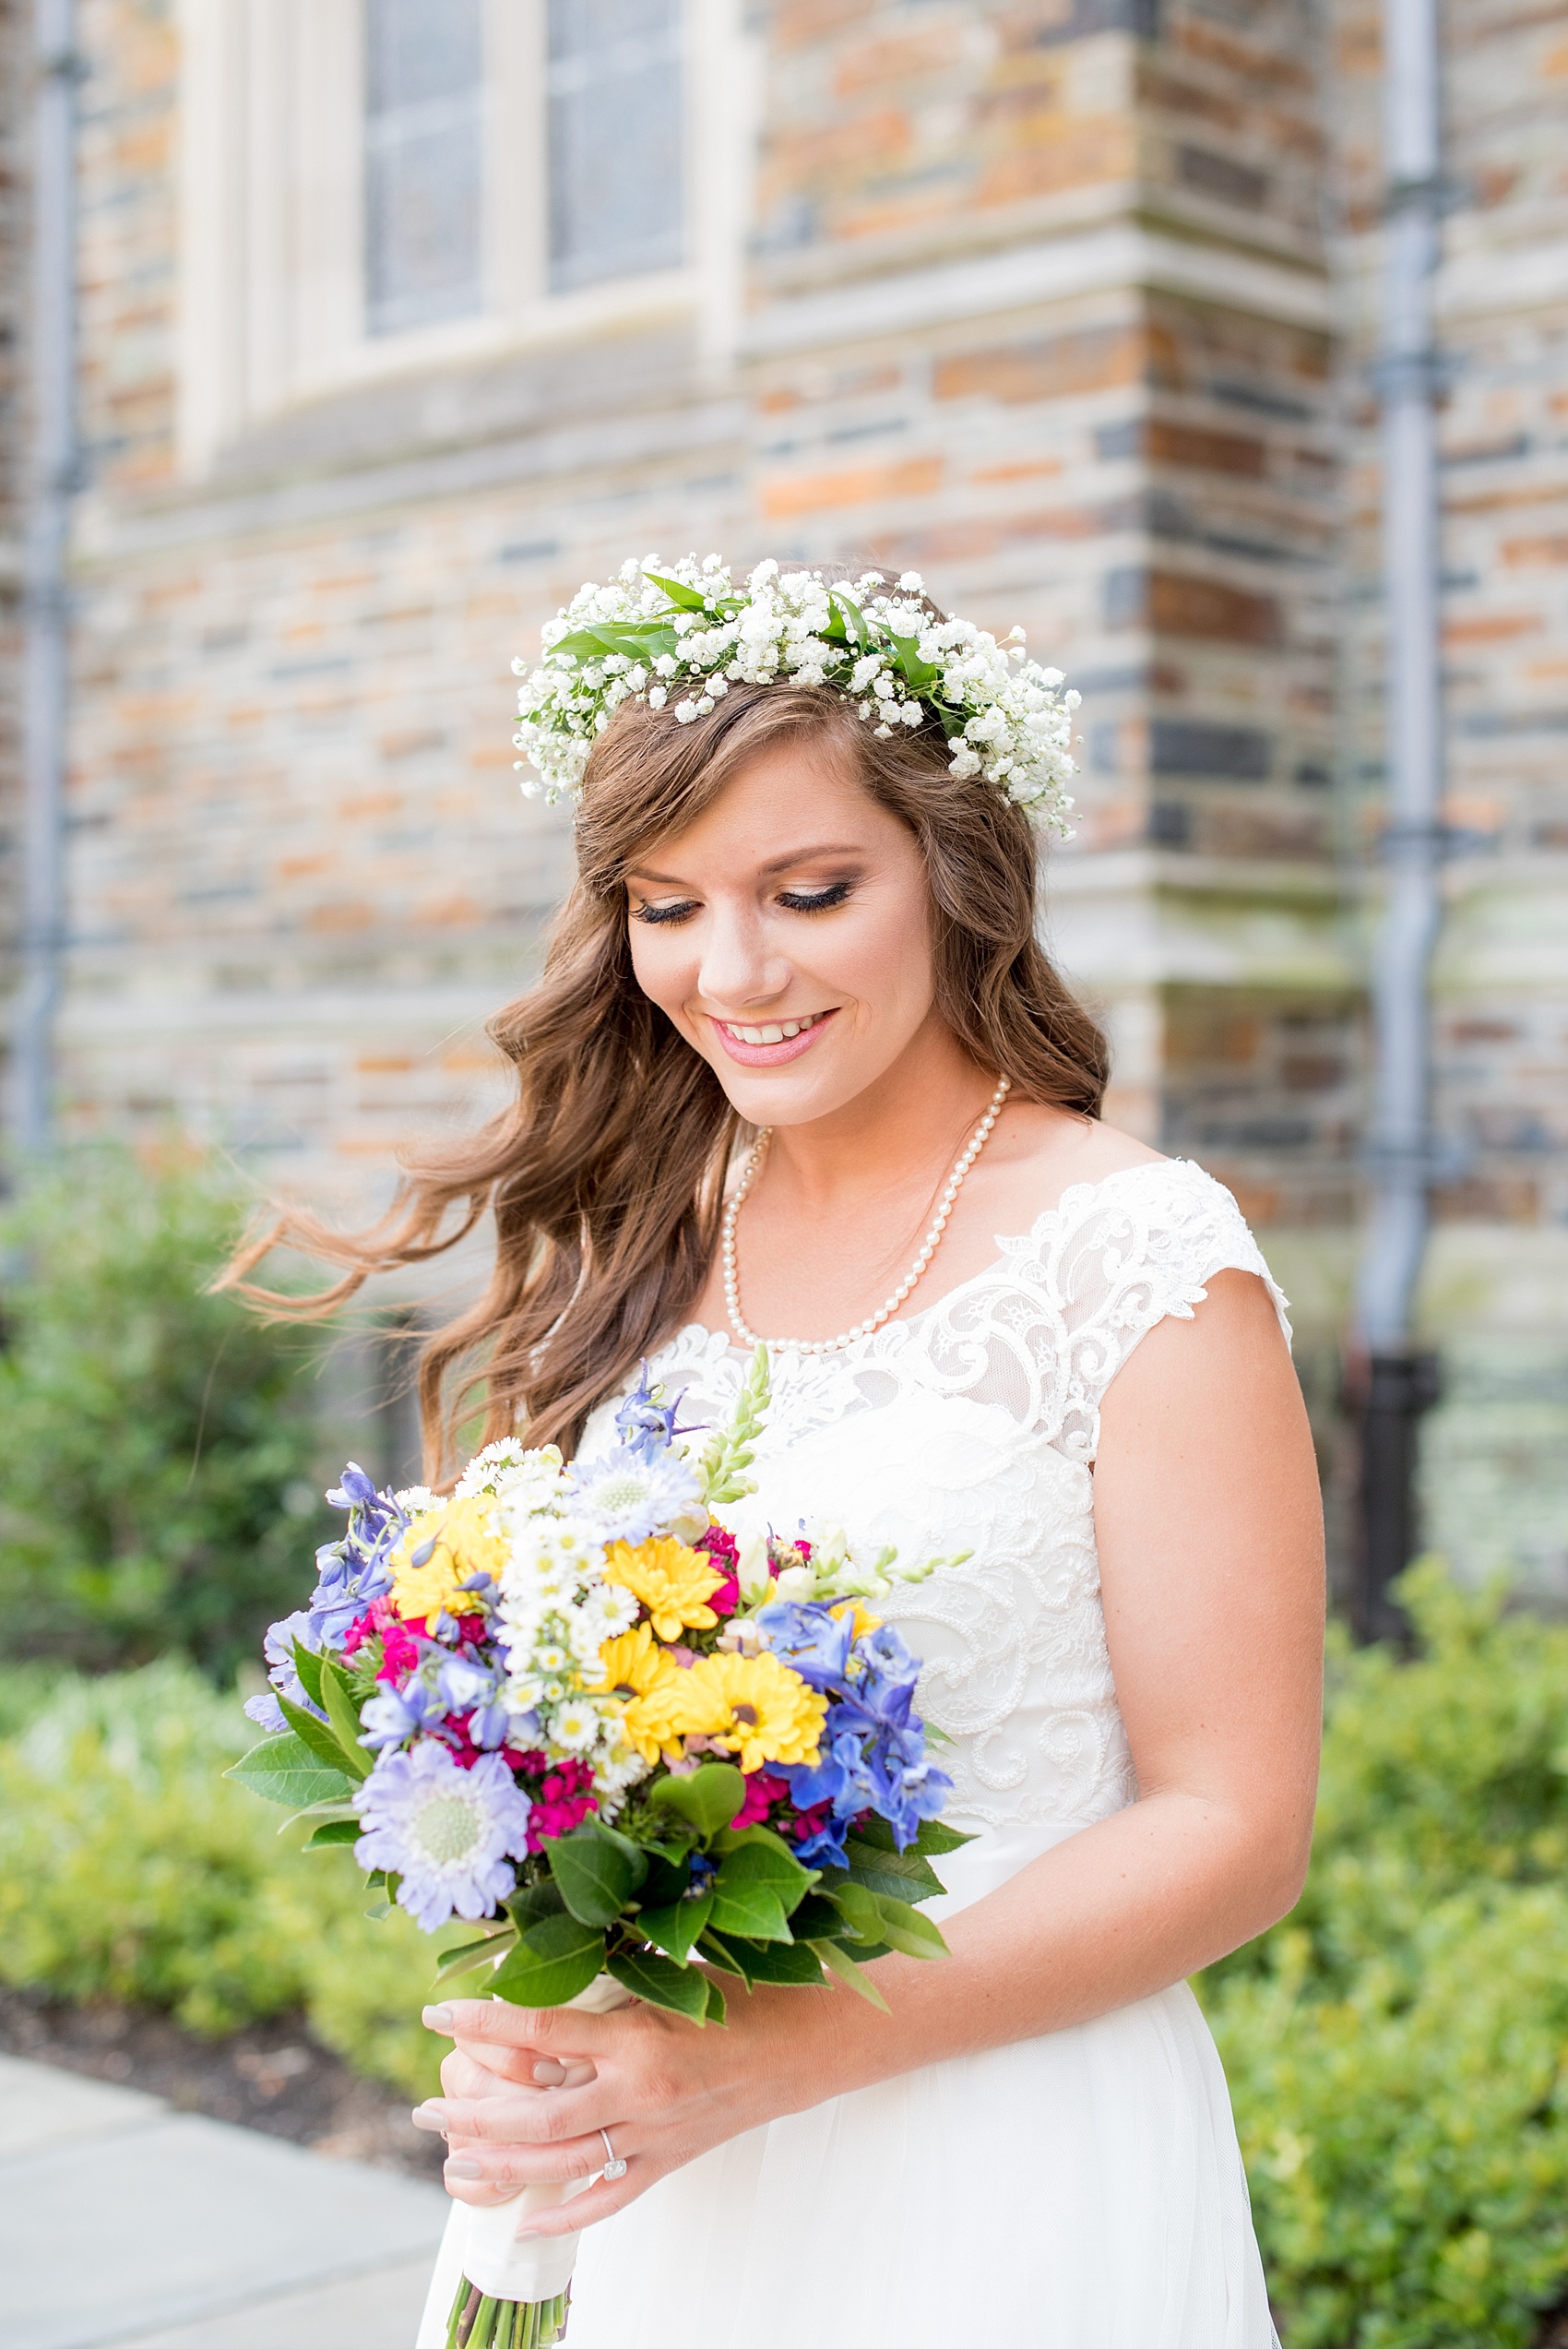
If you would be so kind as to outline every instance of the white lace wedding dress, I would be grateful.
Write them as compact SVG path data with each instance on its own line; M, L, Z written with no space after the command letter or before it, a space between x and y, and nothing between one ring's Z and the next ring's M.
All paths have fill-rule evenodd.
M1224 2076L1191 1990L1182 1983L1088 2023L930 2067L775 2122L712 2151L584 2236L574 2287L568 2349L899 2349L936 2343L969 2349L1268 2349L1275 2343ZM950 1895L927 1912L939 1919L982 1896L1046 1849L1133 1801L1136 1790L1107 1652L1098 1577L1092 1475L1103 1394L1140 1339L1165 1316L1191 1318L1215 1271L1238 1267L1266 1281L1284 1321L1284 1302L1229 1193L1193 1163L1158 1160L1072 1189L991 1267L932 1306L828 1356L779 1355L747 1520L789 1532L802 1514L909 1558L969 1550L971 1556L883 1604L924 1665L918 1703L954 1742L941 1759L956 1784L946 1816L978 1839L940 1864ZM649 1365L692 1424L728 1415L748 1358L721 1334L689 1326ZM587 1431L585 1451L612 1436L608 1404Z

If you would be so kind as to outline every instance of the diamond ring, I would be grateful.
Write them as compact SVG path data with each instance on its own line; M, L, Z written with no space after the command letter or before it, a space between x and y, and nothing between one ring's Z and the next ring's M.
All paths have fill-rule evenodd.
M616 2155L607 2131L601 2128L599 2131L605 2144L607 2156L601 2174L606 2180L615 2180L626 2175L628 2164L626 2160Z

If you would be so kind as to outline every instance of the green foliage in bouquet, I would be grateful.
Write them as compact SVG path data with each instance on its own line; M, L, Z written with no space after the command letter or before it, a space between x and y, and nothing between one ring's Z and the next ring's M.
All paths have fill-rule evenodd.
M297 1578L299 1554L331 1530L319 1499L321 1439L304 1343L297 1333L267 1329L233 1299L202 1294L231 1246L244 1206L197 1168L173 1162L150 1168L118 1148L74 1151L34 1177L0 1218L0 1615L6 1657L43 1656L99 1670L137 1663L173 1647L225 1677L250 1654Z
M1568 2285L1568 1628L1503 1612L1501 1592L1465 1592L1430 1561L1408 1572L1399 1589L1420 1639L1416 1662L1334 1640L1322 1795L1313 1864L1302 1902L1285 1923L1217 1968L1199 1985L1230 2080L1265 2266L1289 2349L1524 2349Z

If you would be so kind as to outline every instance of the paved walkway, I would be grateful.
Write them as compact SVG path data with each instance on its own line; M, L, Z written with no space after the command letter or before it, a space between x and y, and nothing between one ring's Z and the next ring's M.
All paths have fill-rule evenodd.
M174 2112L160 2099L30 2061L0 2057L0 2349L410 2349L448 2202L439 2188L367 2165L318 2155L255 2132Z

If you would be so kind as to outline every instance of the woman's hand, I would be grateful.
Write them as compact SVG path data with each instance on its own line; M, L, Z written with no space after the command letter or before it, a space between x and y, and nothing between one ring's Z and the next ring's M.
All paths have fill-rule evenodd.
M627 2168L624 2177L600 2181L556 2211L540 2211L519 2234L572 2234L624 2207L663 2176L754 2126L834 2092L823 2084L822 2065L842 1996L832 1988L743 1992L735 1985L725 2026L697 2027L685 2019L640 2003L600 2016L571 2009L525 2009L495 2000L456 2001L424 2009L427 2025L453 2036L457 2045L441 2067L444 2094L416 2110L415 2125L447 2136L446 2186L455 2199L487 2207L539 2182L583 2180L604 2169L603 2128Z

